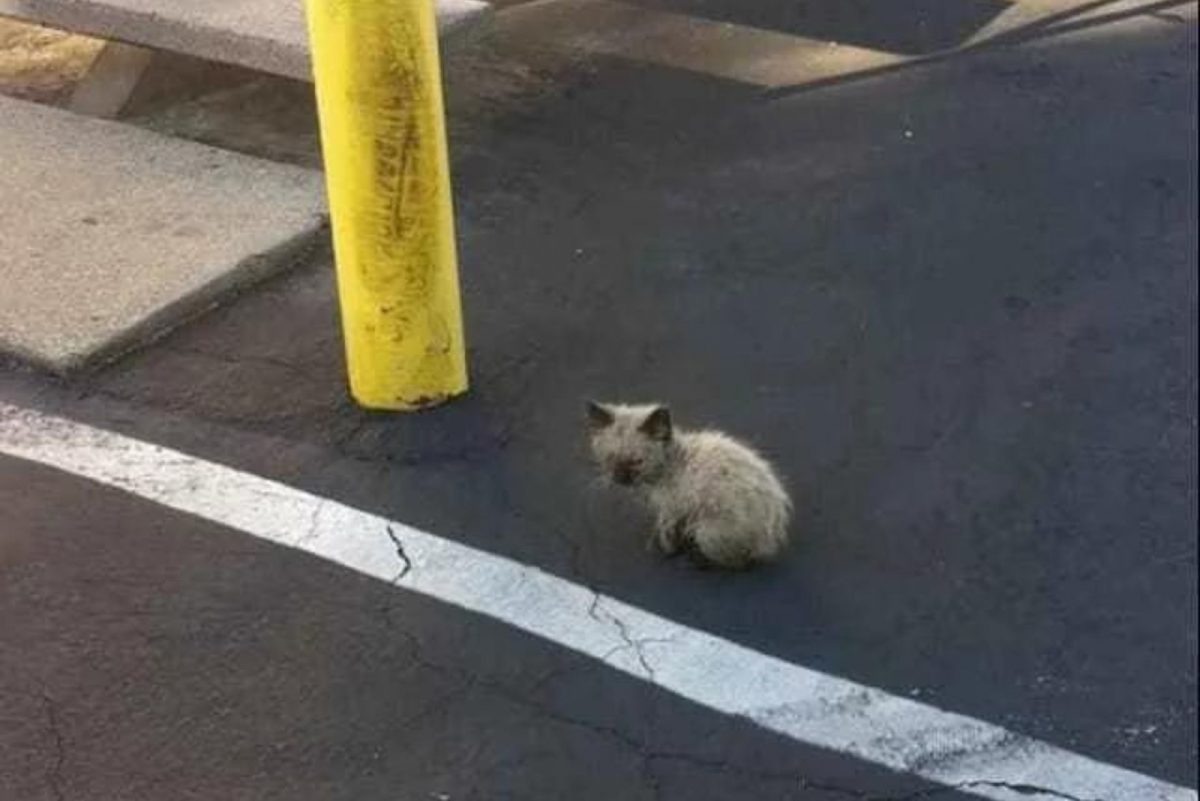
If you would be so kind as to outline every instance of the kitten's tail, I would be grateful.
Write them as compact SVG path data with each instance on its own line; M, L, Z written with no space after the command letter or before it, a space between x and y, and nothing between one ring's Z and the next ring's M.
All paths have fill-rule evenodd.
M769 560L774 558L782 552L788 543L793 507L791 500L786 494L782 494L778 497L773 498L768 510L767 519L765 523L765 535L758 541L755 556L757 560Z

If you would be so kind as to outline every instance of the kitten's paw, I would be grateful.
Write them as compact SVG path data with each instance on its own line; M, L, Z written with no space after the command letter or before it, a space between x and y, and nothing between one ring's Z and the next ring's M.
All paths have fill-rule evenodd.
M675 556L681 551L679 545L675 540L668 538L664 538L657 532L650 535L646 541L645 548L648 553L657 553L667 558Z
M680 519L668 524L661 524L657 530L656 537L659 549L667 556L674 556L684 551L690 539L685 519Z
M719 566L710 559L704 553L695 543L690 543L686 550L686 554L692 567L701 571L711 571L716 570Z

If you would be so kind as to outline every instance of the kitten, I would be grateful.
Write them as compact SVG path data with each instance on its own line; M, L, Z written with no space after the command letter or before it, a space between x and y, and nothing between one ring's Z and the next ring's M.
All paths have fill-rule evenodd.
M684 548L702 561L737 570L778 555L787 542L792 503L770 464L750 447L718 431L687 431L674 428L669 410L666 406L587 403L592 453L601 471L615 483L635 490L653 511L657 522L647 544L671 556Z

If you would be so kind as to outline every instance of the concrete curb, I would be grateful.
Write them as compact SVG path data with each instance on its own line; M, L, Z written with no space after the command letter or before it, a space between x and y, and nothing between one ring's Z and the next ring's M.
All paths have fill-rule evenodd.
M165 50L311 82L308 35L301 0L237 0L233 2L212 3L189 0L0 0L0 15L154 49ZM491 4L478 0L436 0L438 26L443 48L476 35L477 24L490 18Z

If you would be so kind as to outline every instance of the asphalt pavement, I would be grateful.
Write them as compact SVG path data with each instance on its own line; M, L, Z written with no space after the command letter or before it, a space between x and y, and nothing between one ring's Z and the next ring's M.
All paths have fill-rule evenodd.
M1193 788L1197 785L1196 380L1197 212L1195 4L1151 8L1069 31L814 86L764 87L614 56L595 56L556 76L552 91L458 133L454 146L462 273L473 384L468 398L407 417L360 412L346 398L328 253L97 373L63 382L11 367L0 374L0 400L73 418L299 488L543 570L764 654L980 719L1093 758ZM953 797L958 791L773 735L489 620L70 475L7 457L0 460L3 798L621 799ZM596 488L583 449L582 398L669 401L682 424L715 424L752 440L777 463L797 501L796 544L779 565L741 576L701 572L644 553L637 510ZM640 6L720 17L704 4L644 2ZM891 45L864 32L861 44L920 53L920 38ZM765 1L746 26L776 24ZM790 16L778 32L804 35Z

